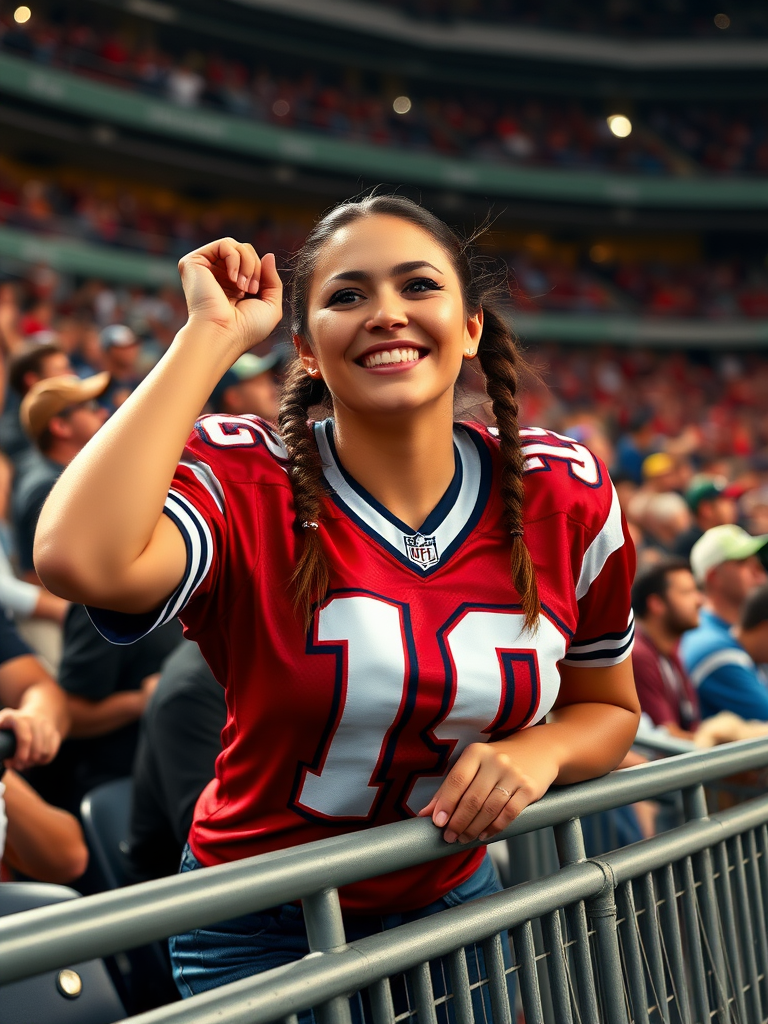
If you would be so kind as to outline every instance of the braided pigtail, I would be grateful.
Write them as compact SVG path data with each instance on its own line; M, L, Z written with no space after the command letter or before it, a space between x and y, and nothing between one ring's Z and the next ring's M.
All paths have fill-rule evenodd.
M329 394L323 381L311 379L298 359L288 369L282 392L278 422L280 433L290 458L289 475L292 487L296 514L295 524L303 533L303 549L292 578L295 588L294 605L308 628L312 618L313 606L325 596L329 585L329 571L320 535L321 501L325 488L321 459L308 421L309 410L312 406L324 403Z
M477 354L486 380L486 389L491 400L500 440L500 449L503 462L501 491L505 512L505 524L512 538L511 557L511 575L516 588L520 594L527 627L534 630L541 610L535 568L523 536L524 459L519 436L517 392L519 355L514 339L500 315L487 307L484 311L484 327Z

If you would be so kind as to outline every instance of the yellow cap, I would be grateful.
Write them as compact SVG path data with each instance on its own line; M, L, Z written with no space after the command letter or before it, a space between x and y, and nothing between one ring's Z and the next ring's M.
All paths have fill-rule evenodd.
M25 431L31 438L36 439L42 434L52 418L68 407L92 400L102 394L110 384L110 373L104 372L83 379L73 375L56 376L42 380L33 385L23 399L20 408L20 420Z

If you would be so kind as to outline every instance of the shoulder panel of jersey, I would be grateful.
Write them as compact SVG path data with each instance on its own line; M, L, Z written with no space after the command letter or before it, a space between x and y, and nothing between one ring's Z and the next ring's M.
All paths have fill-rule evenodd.
M619 663L630 655L634 636L634 619L630 602L630 590L635 568L635 553L614 488L604 463L587 448L576 440L544 428L527 427L519 429L525 462L525 495L524 524L532 524L554 516L566 516L569 522L572 580L579 611L579 624L563 663L581 667L607 667ZM478 428L498 445L498 430L492 428Z
M142 615L129 615L97 609L87 609L92 621L105 638L116 644L131 644L152 630L178 616L194 596L199 596L210 588L211 581L216 579L228 528L246 529L248 525L229 505L228 494L241 485L273 485L291 487L287 476L287 450L269 423L256 416L229 416L214 414L205 416L197 421L185 447L166 499L163 511L175 524L184 538L187 556L185 573L177 588L160 607Z

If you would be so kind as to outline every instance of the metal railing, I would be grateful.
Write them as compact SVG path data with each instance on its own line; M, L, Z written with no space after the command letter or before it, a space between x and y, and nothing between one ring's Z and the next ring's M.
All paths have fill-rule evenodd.
M556 789L524 811L500 838L508 838L553 825L561 868L553 874L383 933L347 944L337 891L340 886L454 853L428 819L410 820L16 915L0 922L0 984L301 898L312 953L300 961L132 1018L133 1024L255 1024L281 1019L296 1024L295 1015L314 1007L322 1021L343 1024L351 1019L348 995L366 990L361 1017L376 1024L436 1024L440 1014L463 1024L473 1019L471 989L486 988L494 1024L509 1024L514 1017L507 992L509 979L517 979L527 1024L600 1024L756 1021L768 1020L768 941L765 924L768 890L768 797L764 796L709 817L703 784L768 764L768 740L760 739L674 757L573 786ZM587 861L579 817L682 789L687 822L669 832ZM465 947L482 946L487 971L478 983L468 980ZM448 995L434 995L429 967L441 960L452 981ZM504 967L502 944L511 930L513 965ZM393 1002L393 980L405 972L407 983L396 982L404 1003Z

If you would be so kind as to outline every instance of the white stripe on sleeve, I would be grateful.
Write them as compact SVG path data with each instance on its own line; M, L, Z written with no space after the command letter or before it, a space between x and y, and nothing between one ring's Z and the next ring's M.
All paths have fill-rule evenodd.
M705 678L718 669L730 666L736 666L754 670L754 663L746 652L732 648L727 648L715 652L704 658L688 673L695 686L699 687Z
M624 543L624 538L621 520L621 509L616 491L611 483L612 498L610 511L602 528L585 552L575 592L577 601L584 597L594 581L598 577L610 555L621 548Z

